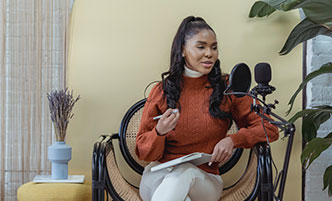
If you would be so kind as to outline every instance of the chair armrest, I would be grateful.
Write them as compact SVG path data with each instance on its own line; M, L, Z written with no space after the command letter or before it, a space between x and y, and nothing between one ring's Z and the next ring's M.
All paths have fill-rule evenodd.
M93 148L92 161L92 201L97 201L101 200L104 201L105 189L106 189L105 184L105 156L107 152L107 148L110 149L112 148L112 139L117 136L119 135L116 134L112 134L114 135L101 135L98 139L94 144Z
M229 160L224 164L220 167L219 168L220 175L223 175L224 174L234 167L240 159L241 156L243 152L243 148L237 148Z
M113 201L140 200L137 189L129 184L121 175L116 163L113 146L113 139L119 139L119 134L114 134L112 135L104 135L100 136L94 145L94 148L92 162L92 175L93 173L92 182L92 201L105 201L105 191L111 195Z
M115 153L115 149L111 143L107 142L107 140L105 140L101 143L106 145L105 150L104 158L105 160L104 168L105 182L106 189L112 198L113 201L125 201L129 200L134 201L141 201L137 187L134 186L128 181L123 176L120 171L120 168L124 168L125 167L120 167L118 166L119 162L116 160ZM113 141L115 139L119 139L119 135L116 134L111 136L111 142L116 144L117 140Z
M105 137L104 135L103 135L99 137L98 140L94 143L92 157L92 178L93 180L97 180L98 176L98 162L97 164L98 158L100 145L102 141Z

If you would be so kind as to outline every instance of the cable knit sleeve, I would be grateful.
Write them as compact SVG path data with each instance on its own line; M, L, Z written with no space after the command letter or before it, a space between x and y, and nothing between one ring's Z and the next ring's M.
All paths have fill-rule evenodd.
M137 155L139 159L147 161L156 161L160 159L163 155L165 147L166 136L158 136L156 130L157 120L153 120L153 117L161 114L166 108L161 108L161 104L164 102L163 97L163 93L162 88L160 83L155 85L151 91L147 100L144 107L139 129L136 139L136 146L135 150Z
M237 98L233 95L232 102L231 111L233 118L237 124L241 129L235 134L230 136L234 143L235 147L250 148L259 142L266 142L266 137L262 123L261 117L251 111L251 105L253 102L253 98L246 96L241 98ZM264 120L264 125L270 142L277 140L279 136L278 129L277 127L269 123L268 121Z

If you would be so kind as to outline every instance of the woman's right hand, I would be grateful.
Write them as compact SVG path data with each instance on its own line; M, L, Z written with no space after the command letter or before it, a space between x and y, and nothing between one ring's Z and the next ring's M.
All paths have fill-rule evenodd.
M156 126L156 130L159 136L160 135L164 135L166 134L173 129L174 129L180 116L178 109L175 109L170 108L166 110L166 111L158 121L158 122ZM177 110L177 112L172 112L175 111Z

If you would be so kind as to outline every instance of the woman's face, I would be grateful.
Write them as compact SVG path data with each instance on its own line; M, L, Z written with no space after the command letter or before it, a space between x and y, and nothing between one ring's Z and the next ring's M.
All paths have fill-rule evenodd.
M218 51L216 37L215 33L212 31L207 29L203 29L186 41L182 52L185 59L185 63L188 68L195 71L199 72L203 74L208 74L212 69L218 57Z

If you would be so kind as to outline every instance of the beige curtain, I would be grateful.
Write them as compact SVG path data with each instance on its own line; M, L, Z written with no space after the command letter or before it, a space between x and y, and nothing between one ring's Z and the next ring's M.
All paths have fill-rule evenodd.
M34 176L38 174L50 174L50 163L47 159L47 148L54 139L54 133L49 116L48 103L46 93L54 89L65 88L65 81L68 47L68 35L69 19L73 0L0 0L0 63L1 67L0 84L0 195L1 201L15 201L17 189L22 184L33 180Z

